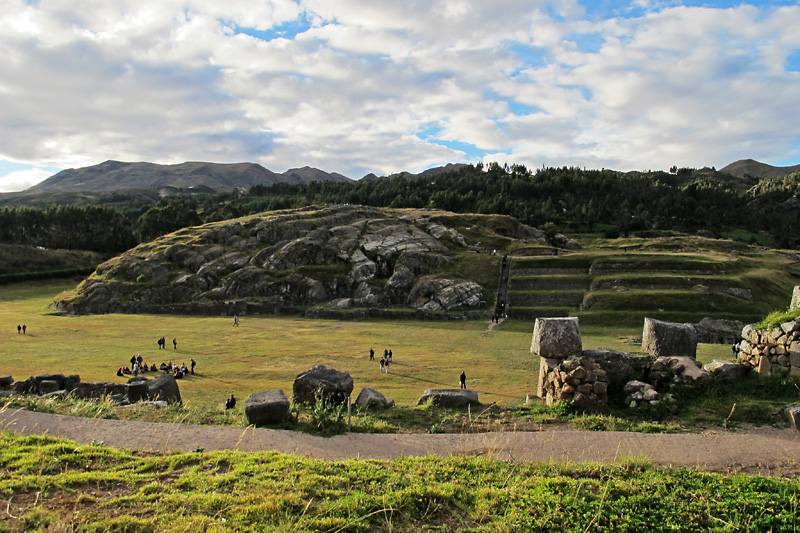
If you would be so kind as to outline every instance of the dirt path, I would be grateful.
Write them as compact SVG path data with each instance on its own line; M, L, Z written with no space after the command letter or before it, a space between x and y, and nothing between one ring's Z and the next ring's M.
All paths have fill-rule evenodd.
M324 438L293 431L249 428L171 424L80 418L9 409L0 411L0 428L26 434L44 434L69 438L81 443L101 442L108 446L149 451L182 451L234 449L243 451L274 450L328 460L355 458L391 459L404 456L488 455L499 459L519 461L590 462L608 462L633 456L647 458L654 464L667 467L686 467L700 470L726 473L737 472L784 476L800 474L800 433L770 428L748 429L731 432L722 431L699 434L649 434L618 432L595 432L549 427L537 432L502 432L462 434L364 434L354 433Z

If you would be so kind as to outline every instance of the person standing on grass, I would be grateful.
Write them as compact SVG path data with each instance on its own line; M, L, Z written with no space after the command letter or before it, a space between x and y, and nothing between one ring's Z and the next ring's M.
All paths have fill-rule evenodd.
M22 329L21 325L19 325L17 326L18 332L18 334L21 334L21 329Z
M174 337L172 342L175 350L177 349L177 339L175 338Z
M462 389L466 389L466 375L464 371L463 370L460 376L460 388Z
M24 336L26 334L26 330L27 328L25 324L23 324L22 327L22 332Z
M194 359L191 359L191 374L195 374L194 369L196 365L196 363Z
M380 372L382 373L384 372L385 360L384 358L381 358L380 363Z
M370 348L369 355L369 359L370 361L374 361L374 349L372 348Z

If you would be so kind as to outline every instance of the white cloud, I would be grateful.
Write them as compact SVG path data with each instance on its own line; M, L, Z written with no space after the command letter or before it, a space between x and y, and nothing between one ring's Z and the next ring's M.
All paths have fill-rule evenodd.
M27 170L19 170L11 172L0 177L0 192L12 192L26 189L50 177L53 173L44 169L36 168L32 168Z
M545 164L622 168L721 165L743 157L784 161L798 154L799 127L789 111L800 101L800 73L785 71L786 59L800 50L800 7L760 8L747 5L727 9L675 6L643 1L620 7L613 17L587 13L579 2L443 0L382 1L348 0L227 0L79 0L71 2L4 0L0 29L0 158L62 168L94 164L110 159L174 163L187 160L256 161L276 170L307 164L357 177L367 172L417 171L436 164L491 157L535 167ZM297 29L267 41L234 31L238 27L264 32L293 26ZM440 145L476 146L466 151Z

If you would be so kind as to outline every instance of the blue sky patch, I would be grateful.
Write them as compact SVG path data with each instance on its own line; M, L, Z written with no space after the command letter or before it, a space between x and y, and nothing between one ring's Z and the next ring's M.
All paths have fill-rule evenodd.
M796 72L800 72L800 50L798 50L788 56L786 60L785 67L787 71Z
M53 167L38 167L28 164L15 163L8 161L0 160L0 176L4 176L17 171L29 170L38 168L45 171L55 173L59 172L61 169Z
M522 70L530 68L541 68L548 64L546 52L542 49L526 44L518 42L509 42L505 44L505 48L518 57L522 64L518 69L511 73L512 77L516 75Z
M286 22L265 30L258 30L254 28L241 27L233 25L234 33L239 34L244 34L267 42L279 38L292 39L298 35L310 29L312 26L311 22L305 13L293 21Z

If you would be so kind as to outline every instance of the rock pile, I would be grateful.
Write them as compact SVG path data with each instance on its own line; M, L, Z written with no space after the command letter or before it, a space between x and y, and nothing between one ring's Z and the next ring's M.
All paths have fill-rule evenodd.
M783 377L788 375L800 377L800 323L794 321L785 323L780 326L769 331L758 330L752 325L745 326L742 332L739 355L740 359L753 366L763 376L770 376Z
M669 403L673 403L674 399L671 394L667 394L662 397L654 387L648 383L636 380L627 383L624 388L625 398L625 404L632 408L654 407L659 405L663 402Z

